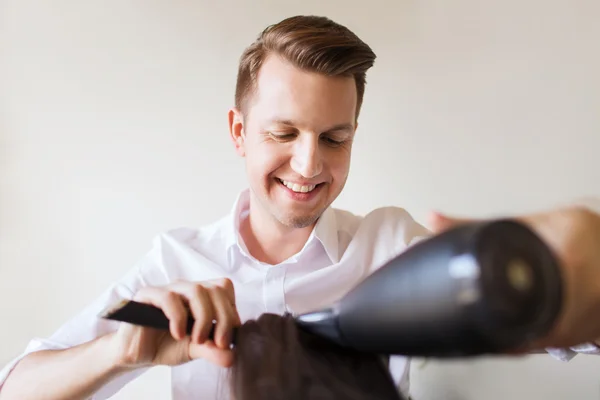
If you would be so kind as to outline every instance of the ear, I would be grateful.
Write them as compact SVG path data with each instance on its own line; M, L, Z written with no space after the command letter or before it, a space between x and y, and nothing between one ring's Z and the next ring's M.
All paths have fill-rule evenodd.
M243 117L240 111L236 108L231 108L228 113L228 119L229 125L230 137L234 145L236 151L241 157L245 157L245 150L244 141L245 137L243 121Z

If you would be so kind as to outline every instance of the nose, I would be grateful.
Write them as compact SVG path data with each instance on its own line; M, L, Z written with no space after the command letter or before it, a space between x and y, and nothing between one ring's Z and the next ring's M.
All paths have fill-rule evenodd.
M318 137L312 137L312 135L306 135L300 140L296 140L294 151L291 162L291 166L294 171L305 178L312 178L319 175L322 171L323 166L318 141Z

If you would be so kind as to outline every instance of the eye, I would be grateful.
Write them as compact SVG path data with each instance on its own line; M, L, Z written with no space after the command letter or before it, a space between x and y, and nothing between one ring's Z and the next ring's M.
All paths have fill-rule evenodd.
M335 147L339 146L343 144L343 141L337 140L333 138L329 137L324 137L323 140L327 144L333 147Z
M289 133L278 133L268 132L269 136L278 141L287 141L292 140L295 136L295 134Z

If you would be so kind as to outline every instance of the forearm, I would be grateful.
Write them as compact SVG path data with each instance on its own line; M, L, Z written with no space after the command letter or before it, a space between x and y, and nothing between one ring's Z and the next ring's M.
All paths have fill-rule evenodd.
M65 350L47 350L31 353L20 361L8 377L0 392L0 400L8 400L17 399L21 400L34 399L86 399L90 397L103 386L127 370L118 365L111 349L111 335L107 335L81 345Z

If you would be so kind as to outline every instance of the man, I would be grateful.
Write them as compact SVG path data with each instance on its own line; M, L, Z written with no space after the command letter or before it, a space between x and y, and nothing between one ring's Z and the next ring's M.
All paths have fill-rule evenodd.
M240 194L230 215L201 229L177 229L158 236L151 251L126 276L49 338L33 340L22 355L0 373L0 399L12 399L107 398L153 365L172 365L172 399L209 399L227 397L227 369L233 358L229 347L231 328L263 313L300 313L331 304L382 264L430 233L400 207L382 207L363 217L329 207L343 189L348 175L351 151L365 88L365 75L376 59L372 50L349 30L323 17L293 17L270 27L244 52L240 62L234 107L229 112L230 135L237 153L245 158L249 188ZM598 282L600 259L592 240L600 240L600 216L575 208L533 217L530 221L555 248L565 264L568 297L563 320L548 344L569 346L600 337L600 326L581 323L595 310L600 310L600 287L590 284L592 276ZM170 319L170 333L97 319L97 314L122 296L159 306ZM390 365L401 392L408 393L408 360L395 356ZM183 334L188 309L197 321L190 337ZM435 225L440 231L458 222L438 215ZM213 319L217 320L214 342L205 340Z

